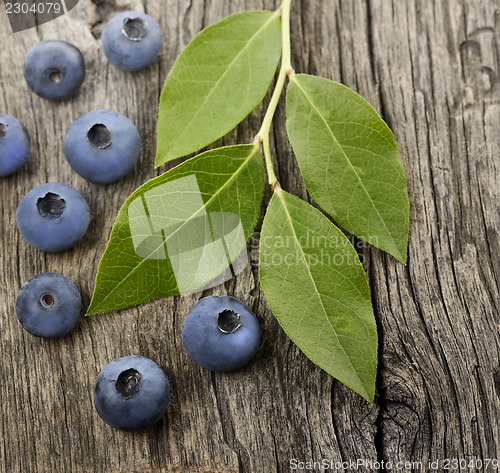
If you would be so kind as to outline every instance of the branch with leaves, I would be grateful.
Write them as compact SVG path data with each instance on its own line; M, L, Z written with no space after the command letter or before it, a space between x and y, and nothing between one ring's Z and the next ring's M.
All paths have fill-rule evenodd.
M248 11L232 15L199 32L176 60L166 80L159 103L156 166L199 150L233 130L263 100L281 60L278 78L261 126L253 143L217 148L197 155L144 184L129 197L120 210L98 269L94 293L86 315L118 310L159 298L193 292L215 285L242 255L257 223L264 190L265 172L273 193L264 218L259 244L259 281L274 315L287 334L314 363L373 403L377 360L377 333L367 280L357 253L342 231L317 209L282 189L273 170L268 135L282 91L288 79L286 98L286 130L307 189L313 199L341 228L406 263L409 209L404 170L392 132L376 112L362 97L343 85L319 77L295 73L291 63L290 17L291 0L284 0L278 12Z

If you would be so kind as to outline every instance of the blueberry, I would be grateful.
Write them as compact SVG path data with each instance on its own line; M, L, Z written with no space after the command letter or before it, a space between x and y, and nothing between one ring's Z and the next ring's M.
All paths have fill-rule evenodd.
M48 99L58 99L65 98L74 94L79 88L83 82L85 75L85 63L82 55L78 48L64 41L58 40L47 40L36 44L29 50L25 58L24 69L25 78L30 88L37 94L43 98Z
M247 306L237 299L227 296L209 296L199 300L188 313L184 321L182 332L182 341L187 354L197 363L210 371L227 371L239 368L247 363L256 353L260 343L260 328L257 318Z
M168 378L163 371L153 360L137 355L133 355L114 360L104 367L96 379L94 390L94 404L97 411L102 420L114 428L122 430L139 430L148 428L160 420L164 414L170 402L170 387Z
M17 226L23 238L28 244L41 251L52 252L62 251L75 245L84 235L89 224L90 212L87 202L77 191L66 185L59 183L47 183L34 188L25 195L18 206L16 214Z
M104 53L108 59L115 67L127 71L136 71L144 68L152 64L160 52L162 45L162 33L159 25L150 15L132 11L127 11L118 14L111 19L103 30L101 40Z
M57 338L66 335L75 325L82 308L82 302L80 294L77 288L69 279L58 273L42 273L28 280L19 291L16 302L16 310L18 318L24 329L36 336L47 338Z
M89 181L98 184L106 184L117 180L129 172L136 162L140 153L141 139L138 131L134 124L125 116L112 110L96 110L84 114L77 118L68 128L64 142L64 151L66 158L73 170Z
M29 135L25 127L15 118L9 115L0 114L0 178L9 175L19 170L26 162L30 156L31 148L31 144Z

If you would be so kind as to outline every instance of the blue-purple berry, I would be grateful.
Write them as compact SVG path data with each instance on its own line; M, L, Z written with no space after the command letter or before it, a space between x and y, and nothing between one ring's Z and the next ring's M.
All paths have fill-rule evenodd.
M16 222L21 235L28 244L39 250L47 252L58 252L73 247L85 234L90 220L90 209L83 196L74 189L66 185L52 182L44 184L36 187L27 193L19 203L16 213Z
M0 177L5 177L18 171L27 161L31 152L31 142L28 132L22 123L12 116L4 114L0 114Z
M114 428L121 430L140 430L148 428L158 422L163 416L170 402L170 386L168 378L161 368L153 361L148 358L137 355L131 355L114 360L104 367L97 377L94 388L94 404L97 411L102 420Z
M24 329L33 335L45 338L58 338L63 336L73 329L77 321L82 308L82 302L80 293L75 285L68 279L61 274L48 272L39 274L30 279L21 287L16 300L16 310L17 316Z
M255 315L244 303L230 296L208 296L199 300L188 313L184 321L182 329L182 342L187 354L197 363L210 371L227 371L239 368L249 362L255 356L260 344L260 328L259 323Z
M131 11L127 11L118 14L109 21L102 32L101 41L103 51L110 62L117 68L127 71L136 71L144 68L152 64L160 52L162 45L162 33L159 24L149 15L143 13Z
M113 182L126 175L134 166L140 154L141 142L140 134L134 124L125 116L115 111L103 109L86 113L77 118L68 128L64 141L64 150L65 156L72 169L84 178L93 183L100 184L105 184Z
M34 45L26 54L24 66L24 75L28 85L33 92L45 99L53 100L65 98L71 96L79 89L83 82L85 77L85 63L82 55L78 48L67 42L60 40L53 39L40 42Z

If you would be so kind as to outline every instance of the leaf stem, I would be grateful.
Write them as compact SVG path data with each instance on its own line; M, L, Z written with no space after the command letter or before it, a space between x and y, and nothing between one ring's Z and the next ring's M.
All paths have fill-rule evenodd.
M260 129L255 138L255 142L262 143L264 156L268 177L269 184L274 191L277 181L272 164L269 141L270 129L274 116L285 82L287 76L293 74L293 70L291 66L290 26L290 14L291 0L283 0L280 7L282 18L282 54L280 70L274 91Z

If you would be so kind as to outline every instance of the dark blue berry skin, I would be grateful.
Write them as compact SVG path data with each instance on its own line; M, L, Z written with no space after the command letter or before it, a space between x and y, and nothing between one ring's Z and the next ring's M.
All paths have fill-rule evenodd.
M82 308L82 302L80 294L77 288L70 280L58 273L42 273L28 280L19 291L16 302L16 310L18 318L24 329L35 336L47 338L58 338L64 336L75 326Z
M136 71L144 68L152 64L160 52L162 45L162 33L159 25L150 15L132 11L128 11L117 14L110 20L103 30L101 38L102 48L109 61L117 68L127 71Z
M257 318L249 308L239 300L229 296L208 296L198 301L189 312L184 321L182 331L182 341L187 354L197 363L210 371L227 371L236 369L246 364L256 353L260 343L260 328Z
M73 246L85 235L90 219L90 212L87 202L77 191L66 185L59 183L46 183L33 189L26 194L19 204L16 213L17 225L21 235L28 244L39 250L47 252L60 252Z
M153 360L137 355L133 355L114 360L104 367L97 377L94 388L94 404L97 411L102 420L114 428L121 430L142 430L151 426L160 420L164 414L170 402L170 387L168 378L163 371Z
M64 41L58 40L47 40L36 44L29 50L25 58L24 69L24 75L29 87L37 94L43 98L51 100L61 99L71 96L79 89L85 78L85 63L82 55L78 48Z
M96 110L84 114L77 118L68 128L64 142L64 152L68 162L75 172L92 183L103 184L114 182L124 176L133 168L140 154L141 140L138 130L135 126L126 116L111 110Z
M31 152L31 144L29 135L25 127L15 118L9 115L0 114L0 177L8 176L19 170L25 164L29 157Z

